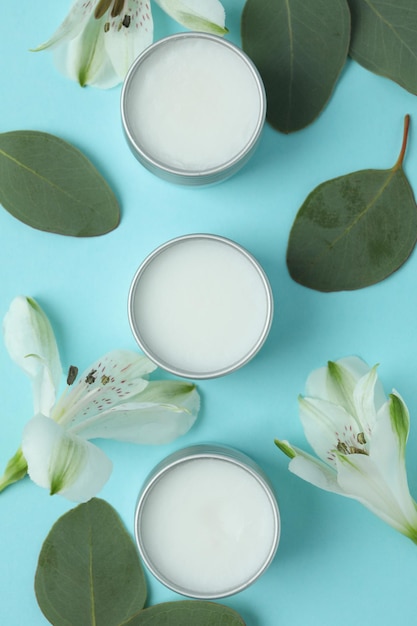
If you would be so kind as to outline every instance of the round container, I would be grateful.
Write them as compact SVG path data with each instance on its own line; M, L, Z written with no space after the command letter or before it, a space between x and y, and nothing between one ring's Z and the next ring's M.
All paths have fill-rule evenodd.
M221 598L241 591L256 581L272 562L278 546L280 534L280 519L278 505L269 481L262 471L249 457L231 448L215 445L199 445L183 449L169 456L158 465L147 479L139 497L135 517L135 535L141 556L147 567L159 581L176 592L193 598L208 599Z
M125 79L121 96L121 111L123 127L130 147L139 161L154 174L172 182L188 185L199 185L215 183L232 175L248 161L258 143L265 120L266 110L265 90L260 75L250 59L236 46L217 36L196 32L186 32L167 37L151 45L135 60Z
M212 378L230 373L247 363L260 349L269 333L273 314L273 301L271 287L264 272L256 260L243 248L229 239L209 234L194 234L183 236L169 241L158 248L147 257L136 272L130 288L128 307L130 324L137 342L144 353L160 367L179 376L194 379Z

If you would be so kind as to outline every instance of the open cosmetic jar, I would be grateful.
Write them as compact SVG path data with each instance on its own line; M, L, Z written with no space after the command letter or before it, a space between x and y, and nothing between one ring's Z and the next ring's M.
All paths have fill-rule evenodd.
M273 299L270 284L262 268L250 253L233 241L216 235L206 234L190 234L171 240L154 250L139 267L131 284L128 301L129 320L133 334L142 351L158 366L178 376L194 379L212 378L233 372L253 358L265 341L269 332L273 315Z
M265 120L266 104L265 89L256 67L241 49L220 37L198 32L187 32L169 36L148 47L134 62L127 75L122 89L121 102L122 122L127 141L136 158L149 170L160 177L175 183L190 185L212 184L227 178L239 170L248 160L257 146Z
M139 496L135 517L135 536L142 559L153 575L166 586L176 592L193 598L208 599L221 598L241 591L256 581L272 562L278 546L280 534L280 519L278 505L269 481L262 471L249 457L237 450L223 446L203 444L182 449L163 460L148 477Z

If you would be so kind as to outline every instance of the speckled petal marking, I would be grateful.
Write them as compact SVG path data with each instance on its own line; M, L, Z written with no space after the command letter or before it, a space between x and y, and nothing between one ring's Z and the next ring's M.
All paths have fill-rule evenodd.
M91 365L79 378L79 382L57 403L52 416L54 420L64 425L69 429L75 425L89 418L123 402L129 398L139 393L147 386L148 382L144 377L155 369L155 365L145 356L129 351L117 350L109 353Z

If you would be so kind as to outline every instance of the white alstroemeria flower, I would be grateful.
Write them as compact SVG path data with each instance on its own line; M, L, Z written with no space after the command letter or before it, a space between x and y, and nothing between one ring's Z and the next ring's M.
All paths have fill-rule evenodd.
M49 48L54 50L57 67L63 74L76 81L82 86L91 85L104 89L113 87L123 80L130 66L138 55L153 42L153 23L150 0L75 0L67 17L49 40L34 50L39 51ZM185 27L201 31L222 35L226 33L225 22L225 11L219 0L155 0L164 11Z
M33 299L20 296L13 300L3 324L5 343L11 357L31 379L34 392L34 416L24 428L21 448L10 461L0 482L0 491L28 473L35 483L76 502L87 501L97 493L109 478L112 468L111 460L89 439L108 438L142 444L165 444L189 431L195 420L199 409L199 397L194 384L177 380L149 381L146 376L157 368L148 358L133 351L119 350L112 351L96 361L73 383L77 375L76 368L70 368L66 388L60 398L55 401L62 370L53 330L44 312Z
M327 367L316 370L308 377L306 388L306 397L299 397L300 417L307 439L319 458L315 457L284 441L276 440L276 445L290 458L289 469L295 474L316 486L357 500L394 528L417 543L417 506L410 494L406 475L405 450L409 429L409 413L403 400L394 390L387 400L376 372L376 366L371 368L357 357L349 357L335 362L329 362Z

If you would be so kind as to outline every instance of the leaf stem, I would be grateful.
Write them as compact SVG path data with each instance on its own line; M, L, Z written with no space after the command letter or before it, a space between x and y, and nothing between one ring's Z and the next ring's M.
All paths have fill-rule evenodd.
M403 162L405 155L407 146L409 130L410 122L410 115L406 114L404 119L404 123L403 140L400 153L396 163L392 169L395 171L402 168Z

